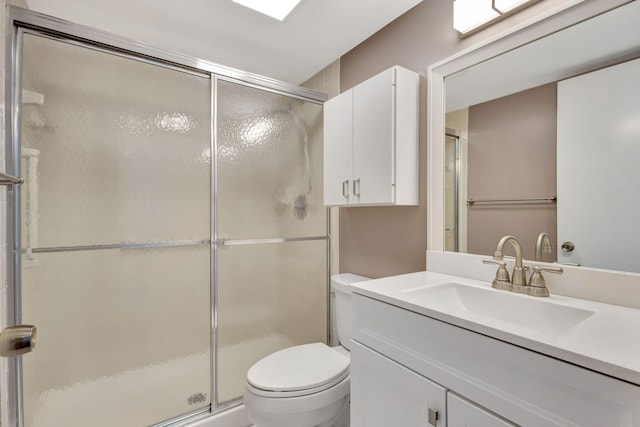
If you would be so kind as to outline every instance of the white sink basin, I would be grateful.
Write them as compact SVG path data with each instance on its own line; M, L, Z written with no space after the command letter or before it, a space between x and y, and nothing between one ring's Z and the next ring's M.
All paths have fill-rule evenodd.
M545 334L561 335L595 314L593 311L553 303L547 299L528 296L486 288L466 285L459 283L452 282L439 285L403 290L406 296L428 303L427 305L454 313L466 312L471 313L475 316L482 316Z

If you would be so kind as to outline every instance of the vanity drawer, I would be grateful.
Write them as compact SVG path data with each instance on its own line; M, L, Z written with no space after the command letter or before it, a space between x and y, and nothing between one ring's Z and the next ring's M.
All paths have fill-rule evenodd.
M466 427L470 426L477 427L516 427L515 425L504 420L467 401L452 393L448 393L447 400L448 427Z
M354 340L377 351L437 383L511 421L523 426L640 427L640 387L543 355L485 336L385 303L355 293L352 298L354 329Z

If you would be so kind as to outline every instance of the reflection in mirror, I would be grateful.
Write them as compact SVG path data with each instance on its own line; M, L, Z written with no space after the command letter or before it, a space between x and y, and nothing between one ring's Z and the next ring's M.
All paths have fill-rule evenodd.
M640 261L636 246L640 239L637 213L640 207L632 191L640 180L640 56L640 42L634 22L640 19L639 2L634 2L446 77L445 200L445 250L492 255L499 238L512 233L519 239L526 259L547 261L626 271L640 272ZM542 233L548 234L551 245L543 245Z
M445 135L445 178L445 209L447 213L445 220L445 245L447 250L456 251L460 251L459 242L460 242L459 231L459 221L460 179L460 146L461 142L460 137L454 129L448 129Z
M467 189L464 195L460 192L457 201L459 206L458 213L465 211L467 220L464 224L452 225L451 229L466 228L465 252L481 254L491 254L502 236L512 234L521 241L525 258L534 259L535 243L539 233L544 232L548 233L552 241L556 242L556 204L551 200L545 200L556 196L556 84L549 84L449 113L446 117L446 126L452 132L468 136L459 140L465 147L463 156L466 168L458 174L465 179ZM555 258L555 247L551 254L544 254L541 260L554 262ZM445 146L446 172L451 162L447 142ZM447 250L455 250L455 242L446 246ZM448 219L451 207L446 205ZM445 236L451 234L445 228Z

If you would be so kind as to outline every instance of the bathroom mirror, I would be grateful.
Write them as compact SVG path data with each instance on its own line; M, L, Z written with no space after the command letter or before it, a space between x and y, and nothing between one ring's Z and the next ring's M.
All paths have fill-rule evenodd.
M576 23L566 23L566 17L543 20L523 35L516 32L498 43L489 41L485 46L435 65L429 69L430 202L442 208L430 210L429 249L491 255L499 238L510 233L519 238L526 259L640 273L640 260L634 247L640 236L636 218L640 204L635 201L631 190L640 179L637 163L640 157L640 128L640 36L636 24L640 16L640 2L634 1L587 19L571 15ZM551 245L539 245L536 252L536 241L542 231L549 235Z

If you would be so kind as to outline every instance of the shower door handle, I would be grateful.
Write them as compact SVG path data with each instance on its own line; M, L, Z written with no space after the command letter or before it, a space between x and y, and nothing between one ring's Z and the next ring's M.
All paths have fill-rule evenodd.
M0 172L0 185L6 186L13 185L19 185L23 183L25 181L21 178L20 178L5 174Z
M37 328L32 325L15 325L17 326L6 327L0 334L0 357L12 357L22 355L30 352L35 348Z

